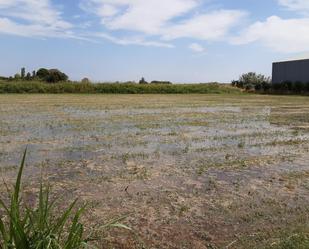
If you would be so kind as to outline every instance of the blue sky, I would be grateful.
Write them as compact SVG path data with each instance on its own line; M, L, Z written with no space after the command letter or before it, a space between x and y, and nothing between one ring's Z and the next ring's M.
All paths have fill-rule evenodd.
M288 58L309 56L309 0L61 0L0 0L0 75L13 75L24 66L29 71L42 67L61 69L69 75L71 79L76 80L87 77L94 81L115 81L138 80L143 76L148 80L169 80L175 82L208 82L212 81L229 82L245 72L251 71L271 75L271 62Z

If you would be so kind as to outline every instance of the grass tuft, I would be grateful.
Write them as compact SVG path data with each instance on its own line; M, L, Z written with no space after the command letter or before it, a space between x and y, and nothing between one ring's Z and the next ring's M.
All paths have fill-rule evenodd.
M55 201L50 201L50 186L44 187L41 182L37 204L33 207L28 207L22 200L20 195L21 189L21 183L22 175L25 164L27 149L25 149L13 191L9 193L10 197L9 205L6 205L4 201L0 199L0 249L68 249L95 248L88 243L94 239L84 237L84 225L80 222L81 217L85 211L86 206L76 207L77 199L72 202L61 214L59 210L55 210ZM123 217L110 221L99 230L115 227L125 229L131 229L120 223Z

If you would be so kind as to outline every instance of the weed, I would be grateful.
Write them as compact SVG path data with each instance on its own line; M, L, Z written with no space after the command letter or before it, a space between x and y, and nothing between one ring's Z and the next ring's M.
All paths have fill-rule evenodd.
M55 205L56 201L50 201L50 186L44 187L41 182L39 193L37 207L29 207L22 201L21 194L21 180L27 151L25 150L15 184L14 189L10 195L10 204L8 207L4 201L0 199L0 207L3 207L4 215L0 219L0 249L67 249L90 248L91 236L87 237L84 236L84 226L80 220L85 210L86 205L76 209L77 199L72 202L61 214L56 210ZM116 227L130 229L124 225L119 223L120 219L116 219L100 228Z

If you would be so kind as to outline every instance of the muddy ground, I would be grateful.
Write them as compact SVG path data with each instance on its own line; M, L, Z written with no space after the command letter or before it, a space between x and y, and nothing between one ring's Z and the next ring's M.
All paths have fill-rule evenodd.
M128 215L124 223L131 227L134 231L113 230L100 235L99 248L262 248L275 245L287 236L309 231L309 97L289 97L250 95L0 95L0 176L8 184L15 178L16 170L24 149L28 145L27 167L24 176L25 198L32 200L42 177L53 186L54 194L63 196L63 204L79 196L81 202L89 202L86 224L88 228L105 223L113 217ZM4 191L4 184L0 183L0 188Z

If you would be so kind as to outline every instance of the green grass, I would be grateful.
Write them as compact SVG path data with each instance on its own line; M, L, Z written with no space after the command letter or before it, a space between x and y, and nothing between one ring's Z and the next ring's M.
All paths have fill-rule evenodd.
M61 215L55 205L56 201L50 201L50 186L44 187L41 182L37 206L30 207L22 201L20 194L21 190L21 180L26 158L26 152L25 150L19 170L14 189L10 195L10 204L8 207L4 201L0 199L0 208L1 206L5 214L0 213L0 249L67 249L96 248L88 243L93 240L90 232L89 236L85 236L84 226L81 221L81 217L85 211L85 205L81 207L76 207L77 199L70 204L67 208L63 210ZM111 227L116 227L130 229L124 225L119 223L122 218L113 220L97 230L105 229Z
M10 82L0 81L0 93L97 93L114 94L116 93L123 94L182 94L197 93L201 94L205 93L212 94L235 93L241 93L241 90L224 84L213 83L205 84L173 84L169 85L163 84L145 84L147 85L131 83L101 83L95 84L71 82L65 82L53 84L50 84L37 81L14 81Z
M309 249L309 234L303 233L295 233L280 240L276 243L274 243L265 249Z

